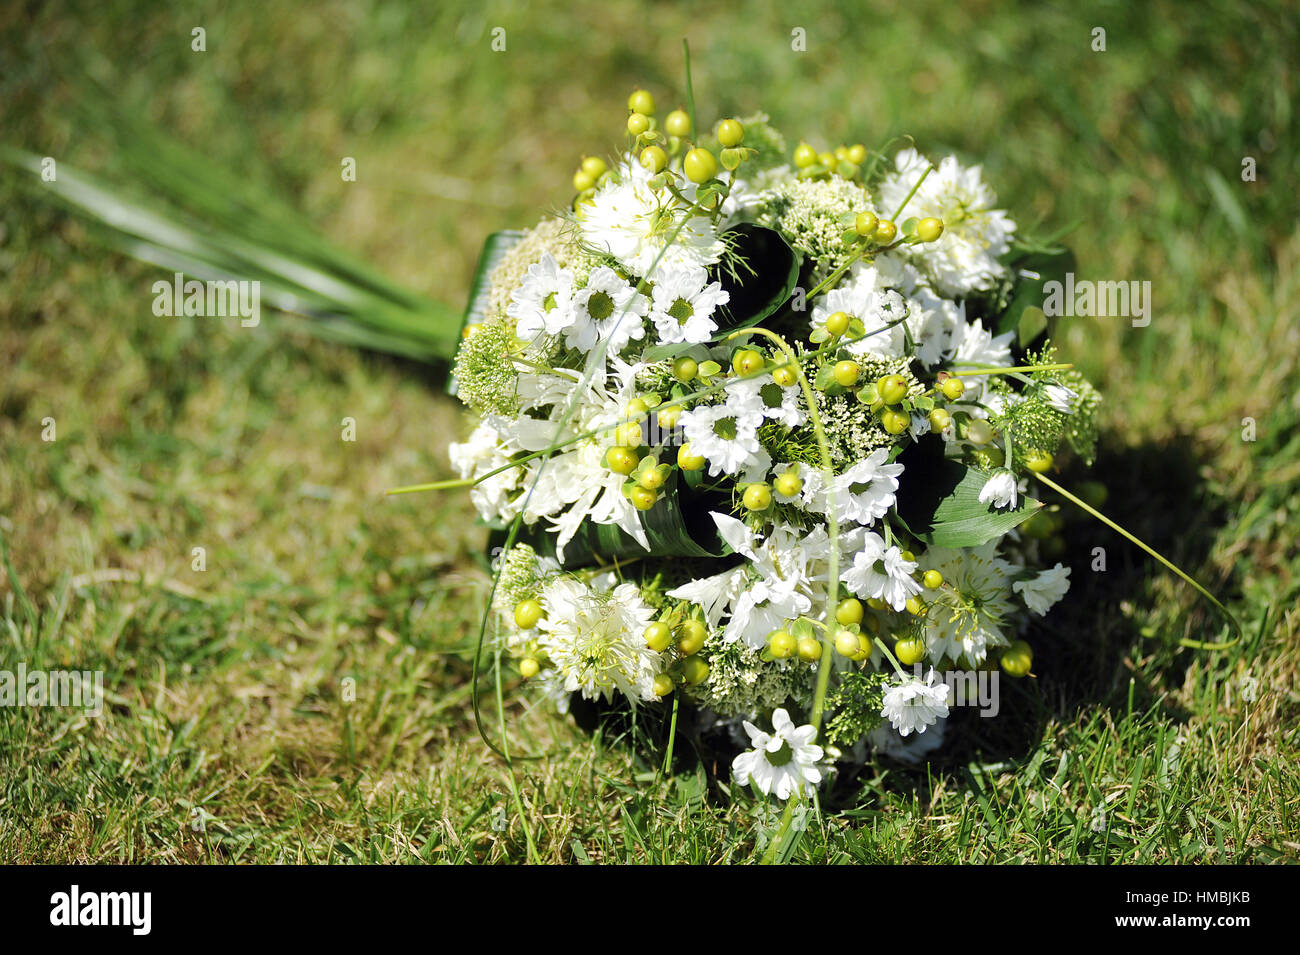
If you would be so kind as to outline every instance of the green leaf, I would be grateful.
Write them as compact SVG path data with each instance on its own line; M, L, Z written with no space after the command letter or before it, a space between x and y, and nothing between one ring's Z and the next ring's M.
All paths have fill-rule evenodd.
M798 281L801 258L778 233L773 230L746 223L723 232L723 239L743 262L737 266L736 276L724 271L717 278L729 296L729 302L718 310L720 329L714 340L721 339L735 329L755 326L779 310L788 302Z
M1025 272L1036 273L1037 278L1021 276L1014 287L1006 307L996 321L996 334L1002 334L1013 330L1018 331L1018 341L1023 348L1046 329L1047 323L1041 309L1045 299L1044 285L1050 281L1064 282L1065 273L1075 270L1075 257L1068 248L1061 247L1050 251L1038 251L1019 256L1008 262L1008 266L1016 273ZM1028 309L1036 309L1037 315L1025 314ZM1027 323L1021 330L1022 319Z
M1028 518L1043 505L1034 499L1021 495L1015 508L999 511L977 499L989 475L948 458L927 467L916 467L914 462L904 462L909 472L899 491L897 513L910 532L927 545L949 548L976 547L1001 536Z

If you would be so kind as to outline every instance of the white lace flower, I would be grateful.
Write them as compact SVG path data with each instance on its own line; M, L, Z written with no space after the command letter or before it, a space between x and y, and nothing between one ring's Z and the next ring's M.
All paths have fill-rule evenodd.
M895 493L900 485L898 479L903 471L903 464L885 464L889 449L881 447L833 479L832 483L838 519L844 524L852 523L869 525L880 519L895 504ZM821 504L824 513L829 503L829 496L823 493Z
M539 598L546 615L538 622L539 642L569 692L580 691L585 698L611 700L616 689L633 701L654 699L653 682L658 666L658 655L647 648L643 634L656 612L642 600L639 588L632 584L621 584L606 592L589 587L573 577L558 577L545 588Z
M757 431L763 420L762 412L752 405L732 401L730 394L727 402L720 405L698 406L682 413L679 421L692 451L709 461L709 474L716 477L721 473L736 474L757 464L766 455L757 439Z
M913 576L917 567L916 561L905 560L899 547L893 546L886 548L884 540L873 532L866 532L862 550L854 555L853 564L842 574L842 580L858 597L882 599L896 611L902 611L909 597L921 592L921 585Z
M650 316L661 342L700 344L709 341L718 327L712 316L717 308L729 301L729 295L718 282L709 282L708 274L703 268L681 267L668 267L659 269L654 278Z
M812 742L816 735L816 728L809 723L796 728L785 708L777 708L772 715L774 733L768 734L747 721L742 724L754 748L736 757L732 765L734 780L741 786L752 784L766 795L775 795L782 800L787 800L798 792L810 797L821 780L821 772L817 766L823 755L823 749Z
M1013 508L1017 505L1018 497L1018 483L1014 474L1009 470L1004 468L994 471L985 483L979 494L978 499L981 503L989 503L995 508Z
M610 268L601 265L591 272L585 287L573 294L573 320L565 332L566 344L587 353L602 339L609 339L610 354L617 354L633 339L644 338L644 318L649 308L649 301Z
M666 189L656 193L648 185L649 173L630 158L616 168L616 178L599 189L589 202L579 205L578 214L584 242L593 248L605 251L638 276L645 276L657 259L661 267L672 266L707 267L721 259L724 247L710 218L688 214L686 208ZM694 194L695 185L682 179L679 189L689 200Z
M539 261L530 266L521 285L512 292L505 312L516 322L516 333L519 338L530 341L543 334L556 335L572 325L575 317L572 307L574 276L572 270L561 268L549 253L545 253Z
M1006 271L998 259L1009 250L1015 226L1004 211L995 209L996 196L982 179L980 166L963 168L953 156L940 161L904 206L901 219L935 217L944 220L944 232L938 241L909 246L910 255L932 276L938 290L947 296L958 297L990 288ZM913 148L901 150L895 160L895 171L886 176L879 189L881 207L889 209L899 208L931 162Z
M1058 562L1054 568L1043 570L1030 580L1018 581L1012 584L1012 589L1021 595L1027 608L1038 615L1045 615L1065 594L1069 588L1070 569Z
M925 681L912 677L900 678L898 683L885 692L882 705L881 713L902 736L907 737L911 732L923 733L940 718L947 718L949 711L948 703L949 689L946 683L935 683L935 670L931 668Z

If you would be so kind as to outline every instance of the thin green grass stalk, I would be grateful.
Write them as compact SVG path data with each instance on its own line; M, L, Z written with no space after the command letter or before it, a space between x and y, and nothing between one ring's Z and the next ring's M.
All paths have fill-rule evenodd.
M510 757L508 735L506 730L500 664L501 651L499 645L495 651L495 694L503 752L511 792L525 837L526 853L530 862L536 864L540 862L514 771L513 763Z

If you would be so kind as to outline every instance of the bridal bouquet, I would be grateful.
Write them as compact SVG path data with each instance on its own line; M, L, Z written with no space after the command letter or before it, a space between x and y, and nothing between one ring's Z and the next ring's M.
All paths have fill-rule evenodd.
M872 748L903 756L935 739L964 686L952 674L1026 676L1032 649L1018 637L1029 616L1046 614L1068 589L1070 569L1044 560L1056 518L1029 495L1031 478L1051 472L1066 456L1092 461L1099 393L1054 353L1038 308L1045 270L1062 252L1023 239L976 167L929 159L908 145L890 158L856 143L824 151L802 141L792 150L763 115L723 120L704 132L687 109L657 118L652 95L639 90L629 98L625 146L610 156L582 158L570 207L525 231L491 239L455 366L455 388L479 423L449 454L483 519L497 530L491 634L525 678L564 712L572 697L690 709L708 725L729 729L746 750L732 764L735 781L783 799L810 794L837 760L862 759Z

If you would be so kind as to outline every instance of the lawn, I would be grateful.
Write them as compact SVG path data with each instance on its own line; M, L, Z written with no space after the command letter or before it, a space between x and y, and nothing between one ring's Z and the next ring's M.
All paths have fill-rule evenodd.
M683 96L682 38L690 40L696 95L706 116L766 110L791 141L879 143L909 133L926 152L978 159L1014 218L1045 233L1068 224L1081 278L1150 281L1155 311L1147 328L1112 319L1061 319L1056 343L1105 393L1103 449L1095 475L1109 487L1107 511L1203 581L1241 620L1245 637L1226 651L1189 650L1178 641L1219 637L1219 620L1189 587L1119 537L1083 516L1070 516L1060 544L1076 586L1034 633L1037 677L1015 684L997 721L960 717L943 758L920 770L883 764L833 782L792 857L803 862L1271 862L1300 860L1300 548L1300 231L1296 224L1300 126L1292 111L1300 22L1287 4L1200 3L817 3L683 11L635 2L386 4L354 2L163 5L121 0L81 13L59 2L0 11L0 122L5 142L80 168L113 171L114 153L77 118L84 74L104 82L121 108L295 205L328 239L431 298L462 305L484 236L566 202L577 157L608 149L628 91L644 84L664 103ZM168 274L105 249L99 232L46 198L34 180L0 165L0 668L103 670L109 706L101 719L68 709L0 708L0 862L515 862L527 859L526 830L543 861L729 862L752 859L774 826L773 812L688 751L664 775L655 754L550 713L514 681L501 687L508 737L518 786L476 732L469 674L488 577L481 558L486 537L465 494L383 496L384 489L451 476L444 445L466 425L437 368L316 340L270 313L253 329L231 319L155 317L151 284ZM480 700L495 735L496 694L489 681ZM356 159L357 182L340 177L343 157ZM1091 571L1094 547L1106 548L1106 572Z

